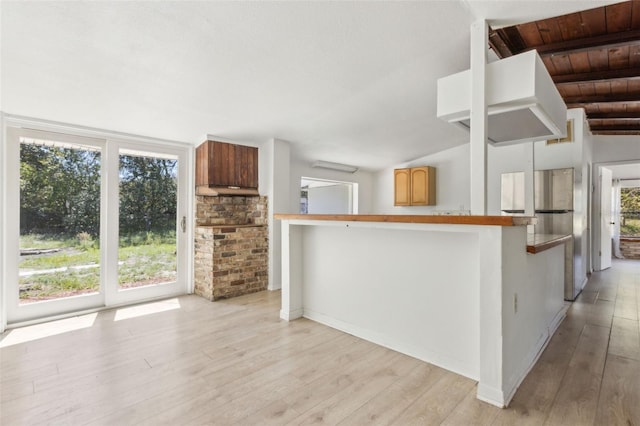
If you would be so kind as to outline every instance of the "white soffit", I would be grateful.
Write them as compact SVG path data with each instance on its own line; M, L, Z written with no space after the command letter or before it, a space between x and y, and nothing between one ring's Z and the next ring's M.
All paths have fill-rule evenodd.
M487 65L487 78L486 93L488 120L488 137L494 143L505 144L561 137L565 136L566 128L567 109L541 59L535 51L529 51ZM471 72L467 71L438 79L438 90L437 113L438 117L451 123L459 123L468 129L471 105Z

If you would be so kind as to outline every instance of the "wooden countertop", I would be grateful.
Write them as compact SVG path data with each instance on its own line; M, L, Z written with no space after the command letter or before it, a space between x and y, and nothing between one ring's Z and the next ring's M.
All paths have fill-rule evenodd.
M274 218L279 220L336 221L375 222L404 223L441 224L477 225L498 226L525 226L537 223L537 218L524 216L483 216L461 215L333 215L311 214L275 214Z
M553 234L529 234L527 238L527 252L534 254L547 250L551 248L565 243L571 240L572 235Z

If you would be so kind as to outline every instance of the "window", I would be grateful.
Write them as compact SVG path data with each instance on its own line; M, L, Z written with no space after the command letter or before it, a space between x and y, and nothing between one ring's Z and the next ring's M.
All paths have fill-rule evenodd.
M302 177L301 182L301 193L300 212L312 214L353 214L358 212L357 201L358 184L351 182L344 182Z

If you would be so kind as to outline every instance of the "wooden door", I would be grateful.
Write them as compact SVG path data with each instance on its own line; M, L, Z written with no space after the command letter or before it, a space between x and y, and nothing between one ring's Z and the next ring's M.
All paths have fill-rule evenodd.
M407 206L411 205L411 182L410 169L406 168L407 169L398 169L394 170L394 206Z
M258 148L246 146L236 145L234 154L236 167L235 168L234 185L243 188L258 188Z

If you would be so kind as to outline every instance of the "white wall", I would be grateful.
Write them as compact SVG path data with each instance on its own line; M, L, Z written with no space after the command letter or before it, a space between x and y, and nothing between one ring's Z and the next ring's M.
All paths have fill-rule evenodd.
M564 247L560 245L536 254L523 253L520 249L522 241L518 239L517 228L503 228L502 272L503 276L501 293L502 297L503 377L503 389L510 393L506 399L510 398L535 362L562 319L565 312L563 297L564 293ZM514 300L517 296L517 307Z
M4 263L5 259L4 254L6 240L4 235L5 223L5 186L8 180L5 174L5 163L7 156L5 146L5 137L4 114L0 109L0 334L4 331L6 324L5 298L4 291L6 284L4 272L5 272Z
M318 168L312 168L309 163L300 160L292 159L291 163L289 188L290 194L289 207L287 211L279 211L276 213L299 213L300 205L300 201L301 179L303 176L308 178L326 180L358 183L358 194L357 198L359 214L372 214L373 185L373 177L372 173L360 170L354 173L348 173Z
M479 381L477 392L480 399L502 406L508 402L546 344L564 314L562 246L532 256L526 252L526 229L522 227L420 224L408 223L315 221L302 219L288 221L283 225L285 266L281 318L289 320L303 316L445 368ZM518 309L514 307L513 296L518 295Z
M337 184L335 185L312 187L308 188L308 214L351 214L351 186L346 184Z
M272 139L263 145L259 151L260 194L268 196L269 248L269 280L268 289L273 290L281 288L282 277L281 272L281 223L273 217L275 213L287 212L290 204L289 182L290 168L290 148L288 142L276 139Z
M590 191L589 172L592 161L592 141L583 109L571 109L567 111L568 118L574 118L574 142L547 145L545 141L534 142L534 168L538 170L564 168L574 168L574 234L576 238L574 246L575 259L574 264L574 278L578 286L582 286L586 281L589 264L589 241L590 237L589 224L589 201ZM500 209L501 173L525 170L527 158L525 151L531 147L528 143L505 146L497 146L490 145L488 149L487 199L488 205L488 214L500 215Z
M593 163L599 163L614 162L634 160L640 160L640 136L617 136L593 135Z
M570 109L567 113L569 118L574 118L574 132L575 142L547 145L545 141L534 142L534 168L538 170L564 168L572 167L576 169L576 179L581 181L583 162L583 153L585 125L583 109ZM525 170L526 162L525 150L530 149L529 143L504 146L488 145L488 172L487 176L488 182L487 186L488 214L500 214L500 196L501 174L505 173ZM574 205L574 209L580 207Z
M380 214L431 214L442 211L449 211L470 210L470 161L469 144L465 144L388 168L378 172L374 176L375 187L373 205L373 213ZM419 166L432 166L436 168L436 206L420 206L412 207L394 206L394 169Z
M478 324L479 310L478 259L479 241L475 232L457 232L449 229L433 232L417 229L378 229L352 224L346 226L304 226L300 251L302 258L302 296L305 316L366 339L454 371L477 380L479 376L479 354L480 348ZM453 259L447 253L457 253Z

